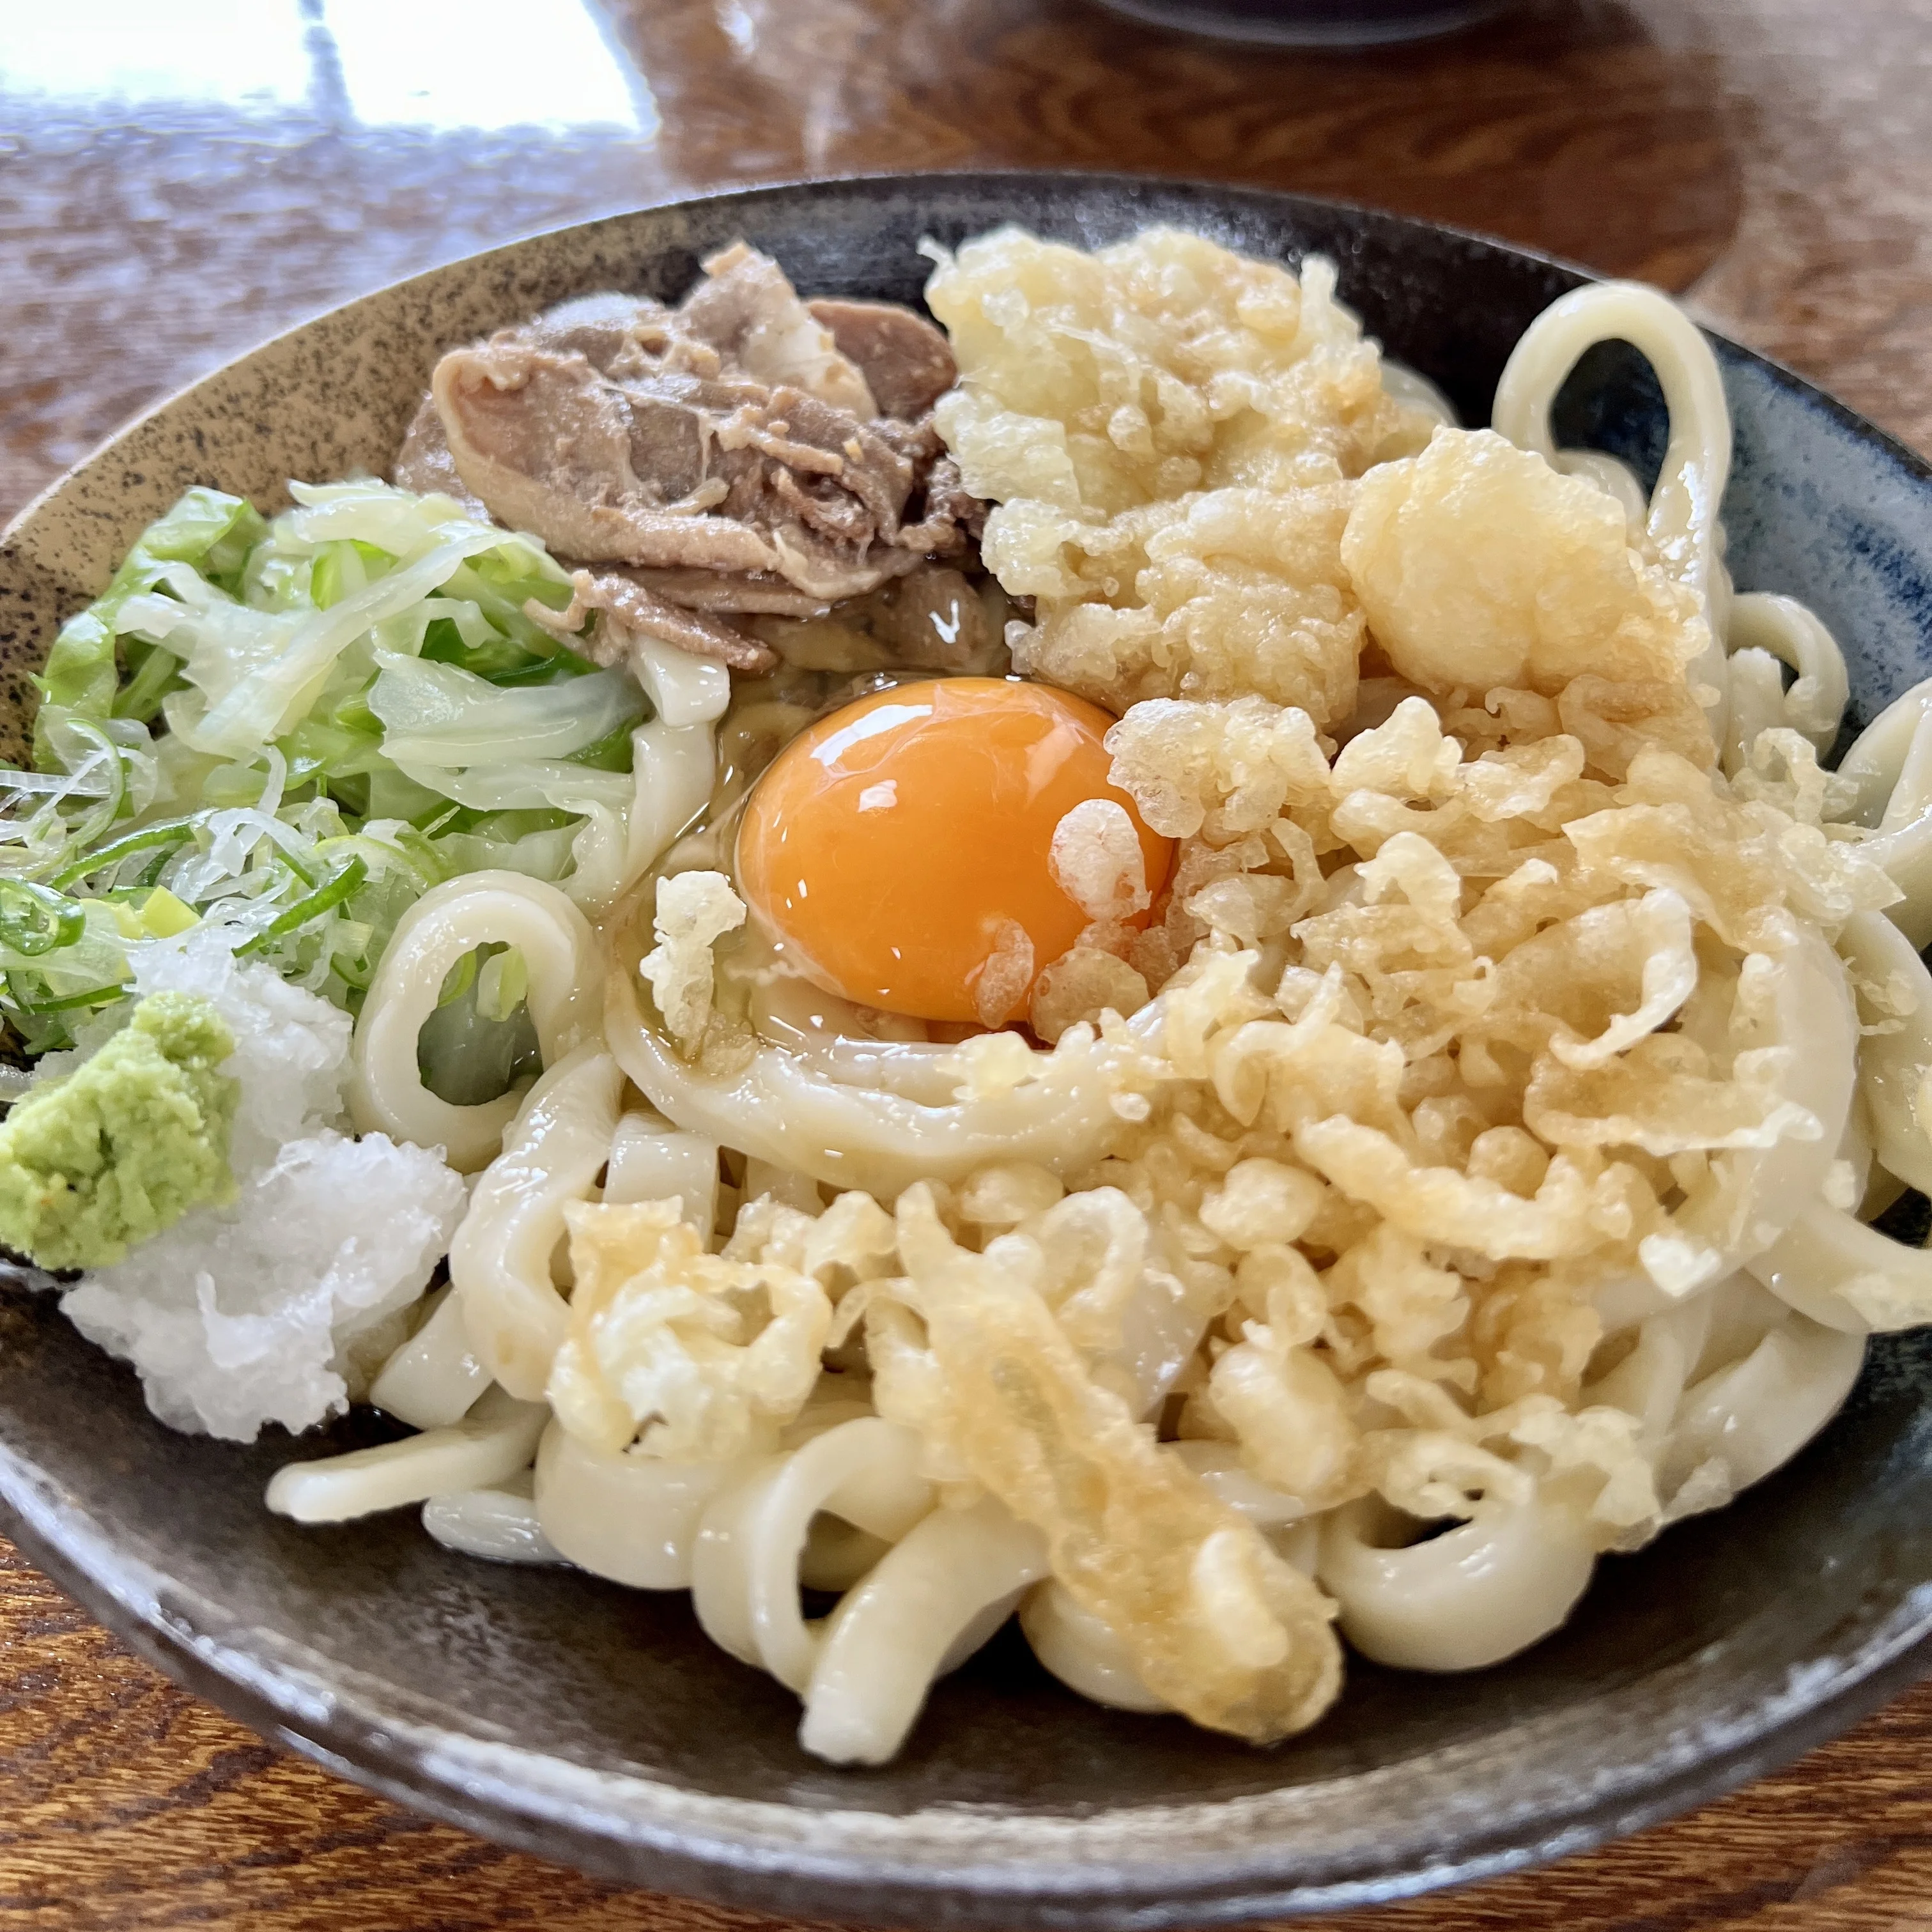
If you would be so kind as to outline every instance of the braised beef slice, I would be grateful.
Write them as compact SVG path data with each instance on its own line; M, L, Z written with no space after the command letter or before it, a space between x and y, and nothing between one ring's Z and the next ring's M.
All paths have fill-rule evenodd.
M828 608L825 602L801 591L774 574L759 572L736 574L690 568L660 569L633 568L626 573L666 600L686 609L730 614L768 615L803 618L824 614Z
M706 278L677 310L612 296L586 298L442 359L430 392L451 472L500 522L537 534L560 557L590 565L633 566L659 602L691 610L800 614L880 587L934 557L960 554L984 508L968 496L929 420L879 412L922 410L952 375L943 337L910 313L870 304L828 304L826 322L800 302L776 265L740 244L706 262ZM416 437L420 464L430 461L430 437Z
M892 304L837 298L814 298L805 304L812 317L830 332L838 350L862 372L880 413L910 421L923 416L957 379L956 364L946 338L934 325L908 310Z
M392 479L398 487L421 494L441 493L452 497L466 513L484 522L490 520L487 507L469 490L458 473L433 397L426 394L410 424L392 470Z
M632 642L640 634L742 672L763 674L776 662L773 652L718 616L670 604L622 568L597 572L580 569L574 573L572 601L566 609L556 612L533 599L524 607L530 618L569 640L574 650L606 667L627 660ZM598 613L598 621L587 640L577 635L587 614Z
M704 263L705 279L688 293L676 314L683 330L716 350L728 363L765 385L800 387L862 420L880 413L860 368L842 352L828 330L814 320L776 263L740 242Z
M660 304L615 291L604 291L574 298L552 308L518 333L536 346L562 353L581 352L600 373L608 374L638 331L649 328L653 318L662 318L670 313Z

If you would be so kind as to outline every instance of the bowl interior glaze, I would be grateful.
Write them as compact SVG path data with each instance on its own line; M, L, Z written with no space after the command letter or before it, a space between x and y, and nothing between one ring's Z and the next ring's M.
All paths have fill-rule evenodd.
M334 1768L484 1832L611 1876L782 1911L924 1925L1139 1927L1336 1907L1508 1868L1606 1838L1733 1785L1841 1727L1919 1666L1932 1619L1932 1340L1881 1340L1846 1411L1799 1459L1725 1511L1672 1532L1639 1556L1609 1560L1569 1626L1514 1664L1469 1676L1400 1676L1352 1660L1344 1700L1311 1733L1268 1751L1082 1702L1047 1678L1010 1632L939 1688L903 1757L882 1771L835 1772L797 1748L796 1700L705 1641L682 1596L643 1595L575 1573L490 1566L443 1552L406 1511L356 1526L305 1530L265 1513L261 1489L292 1445L278 1436L247 1450L172 1434L146 1414L133 1376L81 1342L45 1294L17 1284L0 1299L0 1492L28 1550L165 1670ZM1088 245L1166 220L1282 260L1325 252L1371 331L1481 423L1508 350L1536 312L1582 278L1548 260L1436 227L1284 196L1100 177L913 176L760 190L627 215L529 241L432 272L302 327L206 380L134 425L40 500L0 545L0 719L17 744L28 687L56 623L104 582L122 550L188 484L212 482L276 506L285 480L384 469L439 350L569 295L610 285L675 298L709 250L741 236L778 256L803 290L917 299L922 236L951 242L1006 219ZM1846 645L1859 719L1924 674L1932 620L1932 472L1788 373L1720 342L1738 453L1726 514L1737 582L1805 598ZM1565 391L1558 428L1655 465L1664 425L1654 384L1634 355L1595 353ZM348 1447L372 1425L351 1418L333 1432Z

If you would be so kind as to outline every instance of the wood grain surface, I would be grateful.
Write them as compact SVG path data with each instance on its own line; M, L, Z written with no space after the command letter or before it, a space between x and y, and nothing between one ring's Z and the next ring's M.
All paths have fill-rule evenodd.
M1235 50L1130 25L1080 0L552 0L169 1L142 10L98 0L0 0L0 518L144 404L280 327L398 276L524 232L707 187L816 173L976 165L1105 166L1292 187L1454 221L1686 291L1708 320L1799 368L1922 449L1932 434L1932 0L1536 0L1462 39L1370 57ZM0 1932L201 1927L224 1932L695 1931L771 1922L592 1882L418 1818L277 1750L158 1677L0 1544ZM1932 1688L1924 1688L1787 1771L1682 1820L1543 1871L1348 1919L1351 1931L1877 1932L1932 1925Z

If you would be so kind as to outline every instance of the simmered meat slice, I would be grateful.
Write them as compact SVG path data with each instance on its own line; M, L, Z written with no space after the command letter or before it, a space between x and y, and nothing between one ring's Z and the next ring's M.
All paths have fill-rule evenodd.
M777 264L741 242L704 262L704 279L688 295L676 314L682 329L714 348L727 362L770 387L790 386L865 421L880 413L862 374L841 351L828 327L813 317Z
M658 569L636 568L626 574L668 602L689 610L730 614L778 616L802 618L824 614L828 605L771 573L731 574L692 568Z
M566 304L527 326L445 356L434 374L430 397L442 443L421 418L406 457L409 473L448 488L452 480L502 524L533 532L562 560L598 566L669 574L652 592L668 606L715 614L802 614L901 578L926 558L958 555L982 506L965 495L924 406L952 377L944 339L918 316L876 303L830 303L821 321L800 302L776 264L740 244L706 262L706 278L678 308L606 294ZM884 414L859 362L840 350L832 322L867 361L896 414Z
M411 422L392 469L392 481L400 488L421 494L441 494L451 496L467 513L482 523L491 520L488 508L466 486L457 470L433 396L426 395Z
M625 390L598 374L580 353L560 356L501 338L480 348L450 352L436 366L431 391L458 474L502 524L535 533L560 557L591 562L634 560L747 572L772 567L771 547L751 528L703 514L700 507L669 509L663 484L639 476L632 460L638 416ZM649 427L638 440L646 451L662 448L658 412L646 410ZM694 488L704 478L679 455L669 482Z
M958 466L949 454L934 460L926 476L924 501L918 522L902 526L892 539L896 544L917 554L938 556L956 554L964 548L968 538L976 542L982 534L988 506L966 490Z
M601 664L615 664L626 656L626 639L600 621L588 640L576 636L586 616L594 611L614 617L623 632L642 634L741 672L763 674L776 662L773 652L718 616L670 604L625 570L594 572L580 569L574 574L572 602L560 612L532 599L524 608L531 619L571 642L572 648Z
M610 290L572 298L549 310L516 334L533 345L562 353L581 352L599 372L608 374L642 334L647 340L654 331L661 332L670 310L651 300Z
M812 316L830 331L838 350L862 373L880 414L913 421L923 416L956 381L958 370L949 343L937 326L908 309L892 304L838 298L814 298L805 304Z
M640 386L610 382L580 354L560 356L501 338L480 348L452 352L438 364L432 392L458 475L502 523L537 534L560 556L580 561L774 574L820 602L866 591L909 568L918 554L958 546L956 528L926 514L910 544L902 520L935 460L902 453L908 436L892 437L799 391L782 387L724 411L707 406L706 388L742 394L744 386L659 376ZM689 386L688 400L665 392L673 382Z

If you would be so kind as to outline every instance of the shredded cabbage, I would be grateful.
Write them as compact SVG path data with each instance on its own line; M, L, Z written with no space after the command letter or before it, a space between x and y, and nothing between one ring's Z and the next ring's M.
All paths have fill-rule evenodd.
M623 673L598 670L524 614L532 600L560 609L571 599L568 576L536 540L471 519L451 500L364 482L290 487L295 507L266 521L243 499L197 488L146 532L101 597L62 628L41 677L31 770L0 767L0 1014L32 1052L72 1044L76 1025L124 998L130 944L211 920L236 928L237 956L272 963L284 977L355 1012L400 914L428 887L458 872L498 866L553 881L608 868L635 795L632 734L648 709L644 692Z

